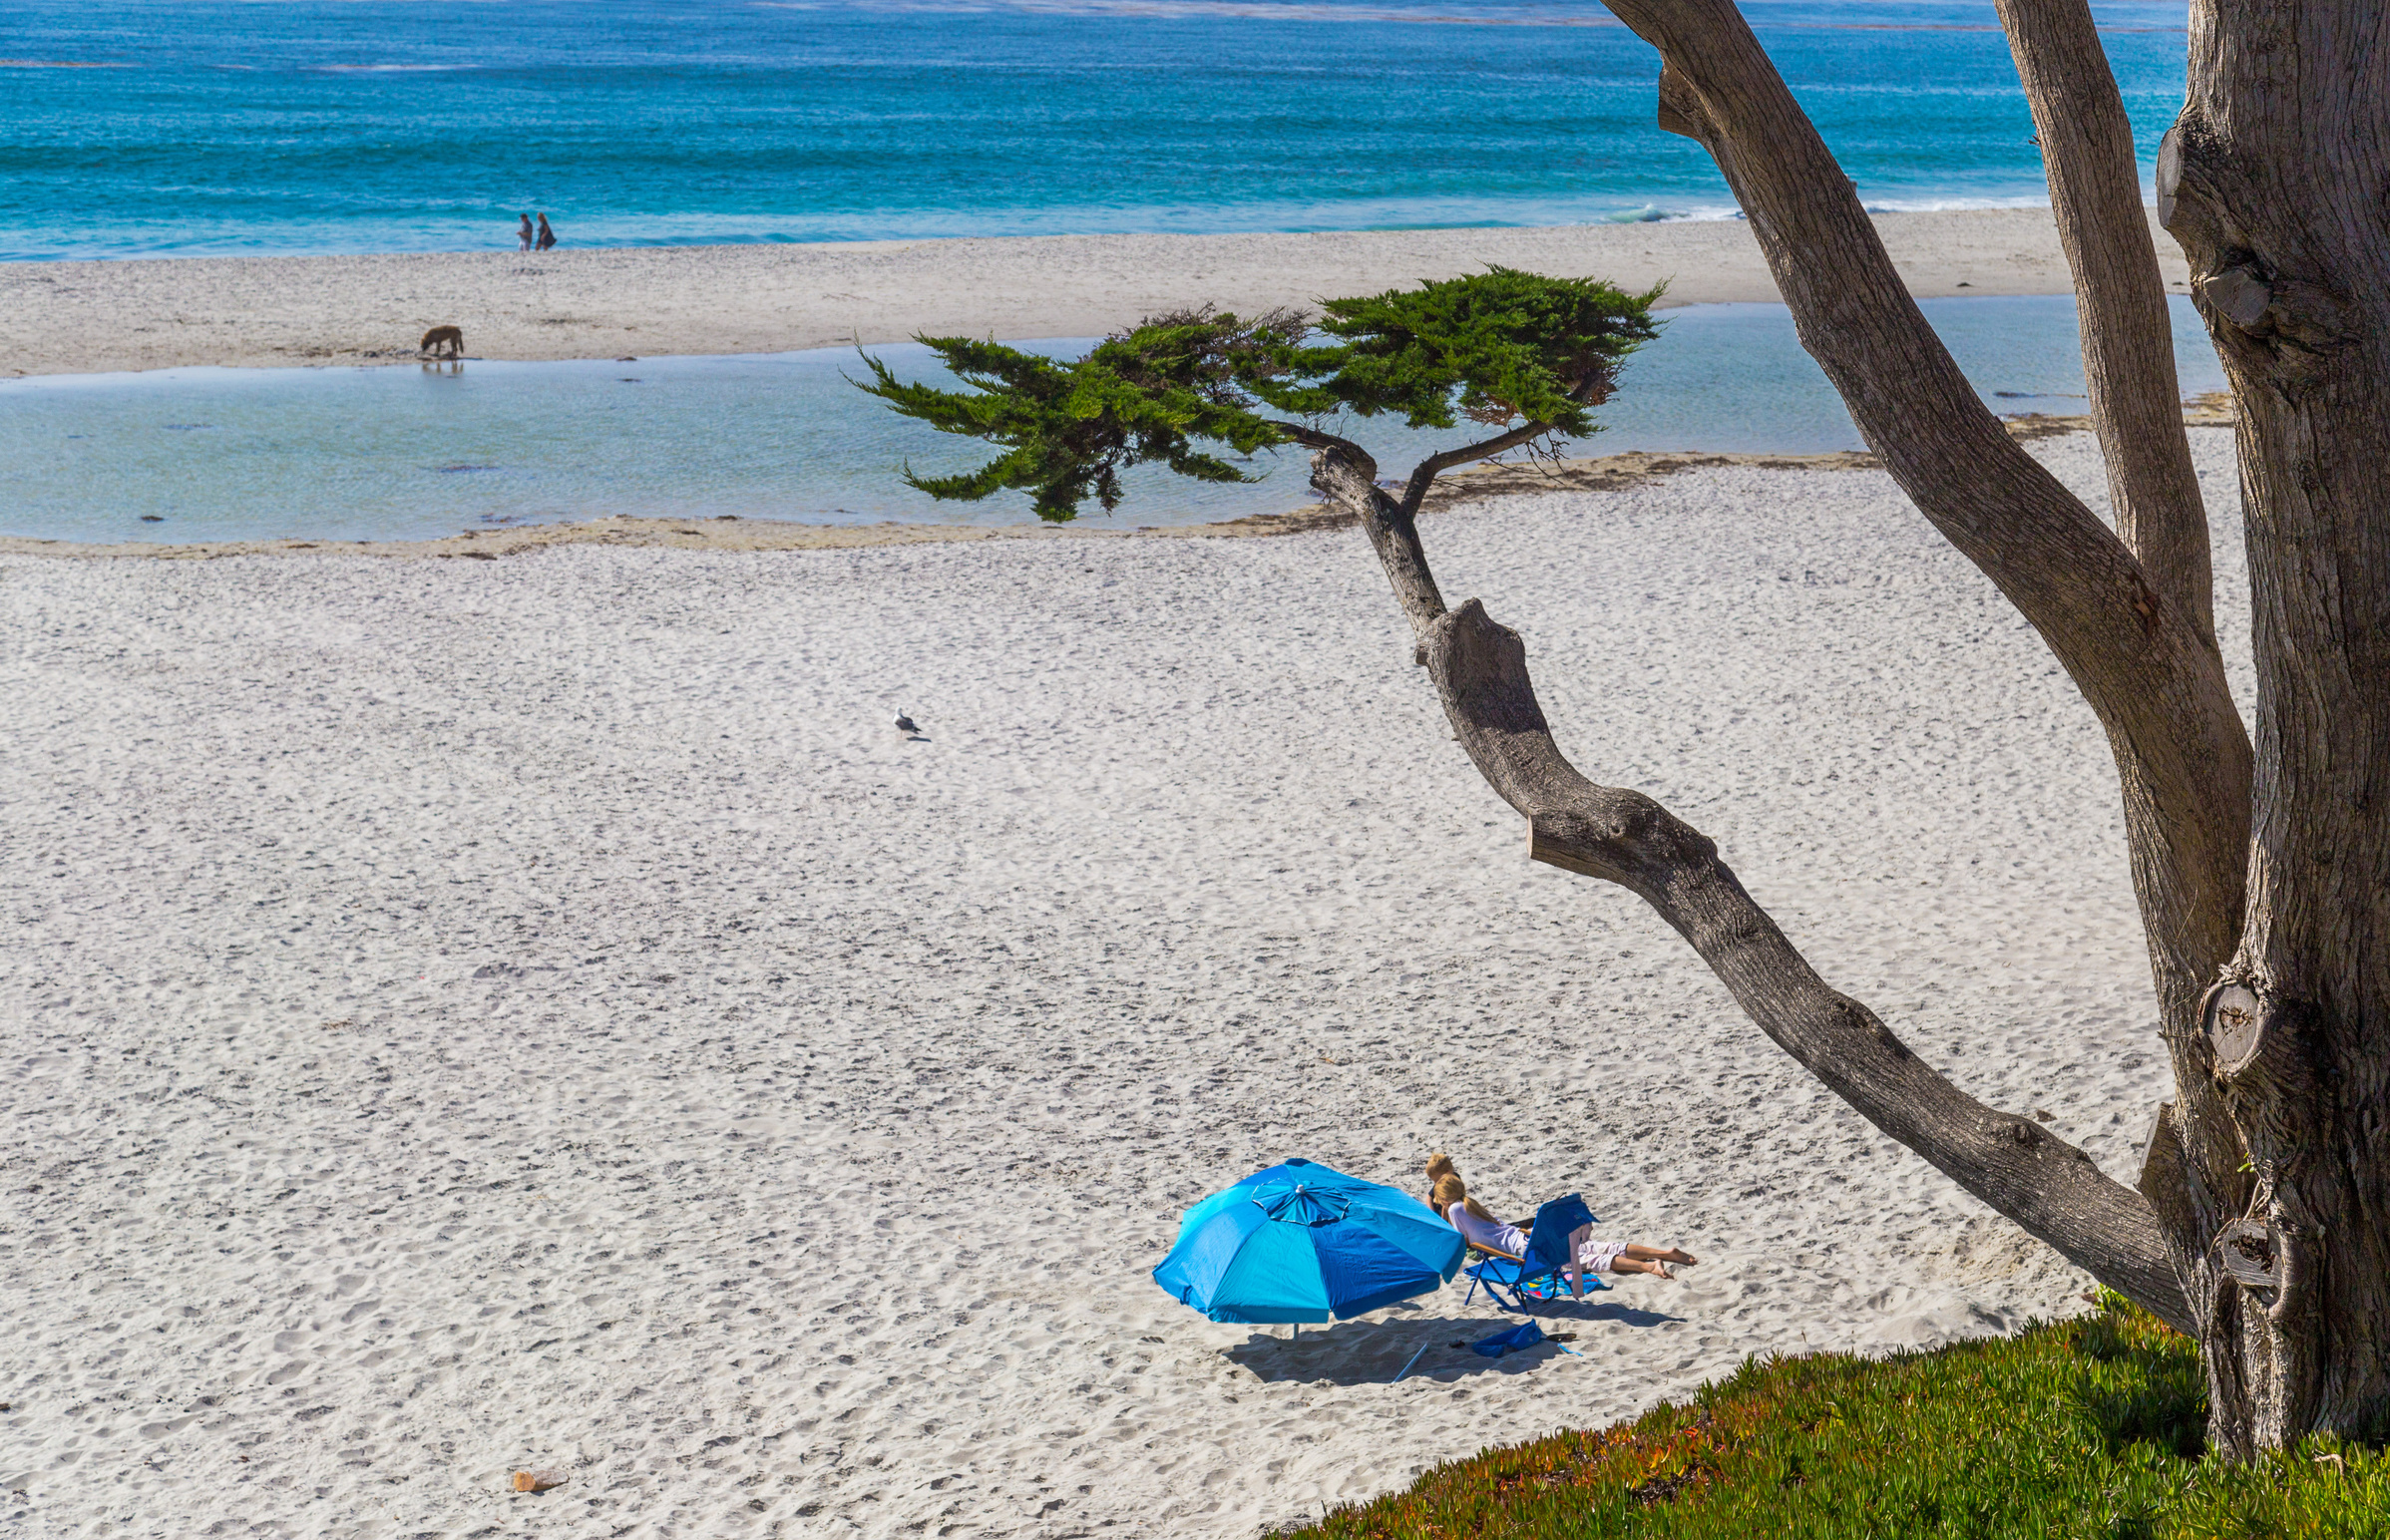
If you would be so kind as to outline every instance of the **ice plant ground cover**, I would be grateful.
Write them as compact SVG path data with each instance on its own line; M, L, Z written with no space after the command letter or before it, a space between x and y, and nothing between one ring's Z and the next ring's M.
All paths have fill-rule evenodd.
M1996 1339L1876 1359L1836 1353L1751 1361L1682 1404L1665 1404L1634 1420L1500 1448L1432 1469L1404 1492L1333 1511L1289 1540L1409 1540L1413 1537L1770 1537L1774 1540L1863 1540L1867 1537L2114 1537L2118 1540L2364 1537L2390 1532L2390 1452L2321 1436L2240 1467L2204 1454L2205 1398L2195 1345L2110 1294L2097 1314Z

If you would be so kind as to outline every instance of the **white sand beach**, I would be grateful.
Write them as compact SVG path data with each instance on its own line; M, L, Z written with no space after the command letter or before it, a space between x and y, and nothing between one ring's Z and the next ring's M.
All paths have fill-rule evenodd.
M1669 281L1669 304L1778 299L1747 223L1688 221L1564 227L1192 235L1102 235L770 245L296 257L206 258L0 264L0 374L89 373L199 364L252 367L358 364L409 358L429 326L459 324L475 357L527 359L760 352L896 341L920 332L1022 338L1103 335L1144 314L1209 302L1245 311L1446 277L1493 263L1557 274L1592 274L1635 288ZM2041 208L1879 214L1887 248L1916 295L2065 293L2073 287L2049 209ZM2188 275L2177 242L2164 236L2156 244L2169 283L2179 290Z
M0 814L4 1018L0 1510L26 1535L1237 1536L1391 1489L1440 1458L1639 1411L1759 1353L1931 1345L2077 1309L2082 1278L1851 1115L1751 1026L1673 935L1625 893L1528 863L1521 830L1453 745L1361 536L1347 528L1252 540L998 540L796 552L552 546L478 562L314 554L200 561L0 559L10 796ZM2166 1084L2103 738L2047 652L1878 473L1726 464L1593 490L1481 500L1426 521L1444 587L1522 629L1562 740L1591 774L1651 791L1707 831L1821 969L1980 1097L2051 1124L2124 1175ZM1185 1204L1291 1154L1404 1185L1439 1147L1503 1210L1581 1189L1612 1234L1685 1244L1703 1265L1562 1310L1580 1351L1490 1361L1449 1348L1496 1326L1458 1287L1305 1336L1205 1323L1148 1282ZM326 262L345 295L223 349L360 348L426 308L381 277L515 267L513 256ZM11 303L18 366L136 368L205 351L73 329ZM2246 606L2229 436L2199 429L2228 658L2245 656ZM937 325L937 305L891 281L866 310L672 332L687 347L800 346L866 314ZM43 276L221 288L195 327L240 311L236 263L125 263ZM1004 332L1090 330L1095 312L1023 297L981 314ZM2104 504L2095 451L2079 434L2032 448ZM694 257L559 252L559 289L596 274ZM1175 292L1119 279L1075 296L1110 317ZM518 310L629 320L576 293ZM562 1466L570 1485L518 1496L510 1471ZM536 334L466 318L479 346Z

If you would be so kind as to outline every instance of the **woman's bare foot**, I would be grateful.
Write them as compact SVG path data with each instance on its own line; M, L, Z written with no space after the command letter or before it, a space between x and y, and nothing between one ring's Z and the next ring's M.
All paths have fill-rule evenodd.
M1611 1268L1616 1273L1639 1273L1666 1279L1673 1279L1674 1275L1669 1272L1665 1264L1658 1260L1622 1256L1612 1261Z
M1638 1261L1667 1263L1679 1265L1696 1265L1699 1259L1680 1249L1672 1248L1664 1249L1638 1244L1629 1246L1623 1255Z

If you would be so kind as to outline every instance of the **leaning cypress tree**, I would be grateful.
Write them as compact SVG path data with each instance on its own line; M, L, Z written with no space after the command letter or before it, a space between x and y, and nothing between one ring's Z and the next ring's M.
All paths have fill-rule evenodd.
M1413 518L1438 456L1395 498L1353 444L1276 419L1256 428L1313 450L1314 487L1359 517L1394 584L1459 742L1528 827L1533 858L1637 892L1694 947L1760 1027L1872 1122L2036 1237L2200 1342L2216 1448L2241 1459L2316 1431L2378 1437L2390 1429L2390 11L2378 0L2191 0L2187 102L2158 159L2158 220L2190 259L2191 292L2232 385L2253 605L2254 733L2233 704L2213 624L2208 527L2183 429L2164 297L2129 124L2086 0L1996 0L2042 144L2058 229L2076 278L2092 421L2105 456L2115 518L2105 522L2002 431L1910 298L1856 192L1731 0L1605 0L1659 55L1658 126L1704 145L1735 192L1800 334L1887 471L1929 522L1989 578L2049 646L2108 734L2175 1097L2158 1108L2136 1185L2120 1184L2033 1120L1983 1106L1920 1061L1870 1009L1826 985L1699 833L1640 792L1596 784L1558 752L1528 678L1522 642L1473 599L1448 610L1435 588ZM987 435L1012 448L989 483L1054 490L1041 513L1069 507L1068 466L1106 467L1189 452L1196 400L1272 404L1269 392L1309 385L1335 399L1340 365L1309 361L1285 324L1252 340L1285 374L1220 361L1246 402L1194 367L1168 388L1090 373L1087 398L1066 402L1061 379L984 376L1018 412ZM1484 352L1436 326L1460 311L1387 295L1327 324L1355 357L1433 356L1454 404L1554 412L1549 396L1504 395ZM1608 384L1560 342L1509 333L1581 412ZM1425 403L1439 376L1396 368L1350 404ZM1186 395L1141 439L1098 396L1115 388L1155 403ZM891 403L956 431L976 431L964 407L913 395L881 376ZM1531 417L1467 453L1487 453L1568 424Z
M1283 309L1249 319L1209 309L1155 316L1066 365L992 342L920 337L973 391L957 392L898 380L880 359L865 358L875 377L862 388L942 431L983 438L1007 451L976 471L945 477L905 476L910 485L939 499L977 501L1007 489L1027 493L1040 519L1065 523L1090 499L1111 512L1122 499L1121 470L1150 462L1201 482L1258 480L1222 457L1294 445L1331 457L1342 490L1322 489L1340 506L1356 506L1357 487L1375 485L1379 469L1366 451L1323 426L1336 414L1397 415L1411 428L1453 430L1464 419L1496 430L1481 441L1429 456L1414 467L1399 497L1388 499L1389 516L1407 530L1437 474L1519 448L1532 451L1597 431L1590 410L1610 396L1620 362L1658 329L1649 311L1660 290L1634 295L1595 279L1557 279L1496 267L1484 273L1325 304L1320 319ZM1409 579L1433 587L1422 564Z

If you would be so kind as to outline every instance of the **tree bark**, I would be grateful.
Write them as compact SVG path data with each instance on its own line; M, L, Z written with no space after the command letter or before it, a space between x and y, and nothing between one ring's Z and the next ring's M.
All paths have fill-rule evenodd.
M2149 363L2156 270L2117 226L2129 159L2080 0L2001 0L2051 153L2053 192L2085 294L2087 354L2116 478L2121 536L2111 533L2000 431L1907 297L1854 193L1729 0L1609 0L1612 11L1663 52L1660 123L1709 147L1741 200L1807 347L1839 390L1866 440L1929 520L1997 584L2049 644L2109 732L2178 1098L2160 1111L2135 1195L2032 1126L1980 1107L1917 1062L1874 1017L1821 982L1698 834L1640 795L1587 782L1553 748L1515 638L1470 602L1447 614L1417 539L1413 504L1388 498L1367 459L1324 446L1314 484L1360 516L1409 617L1455 730L1488 781L1528 819L1536 858L1632 888L1683 933L1761 1025L1835 1092L1985 1201L2203 1343L2215 1445L2240 1457L2318 1429L2361 1435L2390 1432L2390 25L2379 8L2288 0L2194 0L2190 99L2161 156L2161 217L2191 258L2195 296L2236 390L2259 685L2255 754L2225 689L2205 592L2205 527L2171 448L2140 441L2161 401L2170 443L2181 429Z
M2165 287L2143 206L2133 132L2086 0L1996 0L2042 147L2056 222L2075 282L2091 418L2102 447L2118 535L2140 562L2153 586L2184 613L2208 648L2214 649L2209 535L2186 433Z
M2390 23L2376 6L2194 0L2188 101L2160 156L2160 217L2190 257L2194 295L2234 390L2252 594L2257 752L2245 927L2203 1023L2221 1092L2254 1168L2253 1194L2209 1217L2228 1224L2186 1279L2201 1312L2217 1441L2238 1453L2281 1444L2312 1428L2378 1436L2390 1414Z
M2159 1212L2191 1217L2192 1230L2167 1234L2180 1266L2206 1254L2216 1213L2246 1196L2240 1142L2211 1081L2196 1025L2202 993L2239 939L2246 868L2250 750L2203 616L2158 586L2134 553L2010 439L1958 370L1904 288L1850 185L1730 0L1609 0L1610 9L1663 54L1659 126L1694 138L1712 152L1749 217L1805 345L1834 383L1866 440L1929 521L1996 583L2049 644L2107 730L2120 778L2133 878L2151 954L2162 1030L2177 1072L2178 1100L2163 1125L2177 1159L2145 1164L2144 1184ZM2203 544L2204 528L2180 520L2166 529Z
M1333 503L1359 516L1413 631L1455 733L1490 786L1528 820L1532 859L1620 884L1644 899L1703 957L1755 1023L1872 1123L2106 1284L2187 1330L2192 1320L2153 1207L2137 1193L2106 1177L2086 1155L2028 1119L1986 1108L1922 1062L1868 1008L1828 987L1718 857L1714 843L1638 792L1593 784L1557 751L1529 680L1519 636L1493 622L1476 599L1446 611L1414 525L1416 498L1394 499L1376 485L1376 465L1356 448L1337 440L1315 456L1313 485Z
M1709 147L1744 206L1806 347L1838 389L1865 439L1927 519L1998 585L2050 646L2107 730L2120 772L2134 876L2168 1031L2187 1031L2201 992L2238 938L2246 854L2249 747L2215 653L2184 610L2161 593L2125 545L2010 437L1968 384L1903 287L1855 193L1730 0L1609 0L1612 11L1663 52L1660 123ZM2218 1179L2238 1164L2237 1155L2195 1137L2194 1159Z

